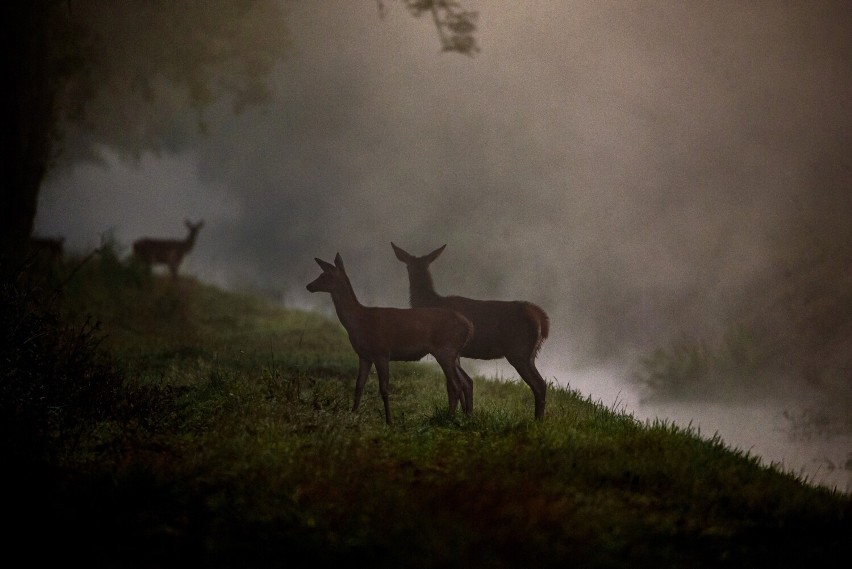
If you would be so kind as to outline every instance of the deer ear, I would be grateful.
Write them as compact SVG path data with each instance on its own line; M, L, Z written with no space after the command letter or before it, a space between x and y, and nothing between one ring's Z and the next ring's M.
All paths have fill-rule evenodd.
M317 258L315 258L316 263L324 270L322 271L332 271L336 268L331 264L321 259Z
M444 245L433 251L426 256L428 263L430 263L437 259L446 247L446 243Z
M391 243L392 247L394 251L396 257L402 262L407 264L413 261L413 257L407 252L397 246L392 242Z
M343 261L341 256L338 252L335 257L335 266L342 271L345 271Z

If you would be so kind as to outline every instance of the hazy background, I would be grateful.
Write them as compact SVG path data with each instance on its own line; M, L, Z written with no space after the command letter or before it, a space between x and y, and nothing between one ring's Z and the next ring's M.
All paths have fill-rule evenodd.
M538 303L551 315L552 335L542 349L540 368L546 378L643 418L658 416L700 426L703 433L721 432L726 441L849 490L852 470L852 439L842 427L830 436L801 426L841 390L839 415L849 421L850 319L836 308L849 306L852 194L852 2L744 2L466 1L462 4L479 12L477 39L482 51L474 57L440 52L435 30L427 18L414 19L397 3L387 2L381 19L376 1L287 2L292 52L275 70L271 104L235 115L225 103L206 112L207 136L184 139L181 151L128 160L104 147L102 163L61 158L41 195L36 233L65 236L67 250L88 251L109 234L127 249L140 236L183 237L185 218L206 222L181 271L227 288L261 292L289 306L332 312L328 295L311 295L303 287L319 273L312 258L342 254L362 303L407 306L408 284L404 266L392 255L391 240L417 256L448 244L432 268L438 292L482 298L523 299ZM790 328L777 342L788 358L800 346L807 365L794 365L776 390L801 403L759 404L764 399L729 402L648 402L628 379L638 357L678 339L716 338L745 316L771 330ZM496 362L468 363L482 375L511 378L514 371ZM814 297L827 298L816 319L790 305ZM819 362L833 365L826 381ZM799 370L813 368L819 382Z

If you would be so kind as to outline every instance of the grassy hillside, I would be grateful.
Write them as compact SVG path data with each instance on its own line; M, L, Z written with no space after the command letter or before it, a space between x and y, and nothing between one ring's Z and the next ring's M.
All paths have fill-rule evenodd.
M2 452L6 455L8 543L3 555L37 562L82 562L95 567L247 567L347 565L381 567L633 567L798 566L844 562L852 552L852 501L848 496L811 486L723 443L665 423L643 424L564 388L550 389L546 421L532 421L532 396L525 385L476 378L474 415L448 418L443 375L430 364L391 364L391 407L397 424L386 427L374 375L369 381L360 413L350 413L357 361L339 324L318 315L281 308L255 297L226 293L187 277L172 283L119 260L108 249L72 273L70 263L45 274L3 282L4 314Z

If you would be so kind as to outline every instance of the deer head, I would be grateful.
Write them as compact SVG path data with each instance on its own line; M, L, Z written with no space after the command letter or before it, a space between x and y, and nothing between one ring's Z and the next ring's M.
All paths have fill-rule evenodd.
M435 260L437 259L446 247L446 244L440 247L428 254L421 257L414 256L397 246L392 241L391 244L397 258L408 266L412 266L426 268Z
M184 222L190 233L190 239L194 239L198 232L204 225L204 219L200 220L196 223L193 223L187 219L185 219Z
M337 253L335 259L335 265L318 258L314 259L323 271L321 275L307 285L308 292L327 292L331 293L338 289L340 285L344 283L347 278L341 255Z

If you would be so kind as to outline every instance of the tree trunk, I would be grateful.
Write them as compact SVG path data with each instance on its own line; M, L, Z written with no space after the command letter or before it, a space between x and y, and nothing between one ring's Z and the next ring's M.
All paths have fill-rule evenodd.
M2 3L3 38L6 57L4 75L6 81L5 102L2 106L3 165L3 196L0 211L0 253L4 260L18 261L26 253L26 246L33 229L40 186L47 170L56 118L54 105L56 85L52 82L49 37L51 12L58 4L56 0L13 0Z

